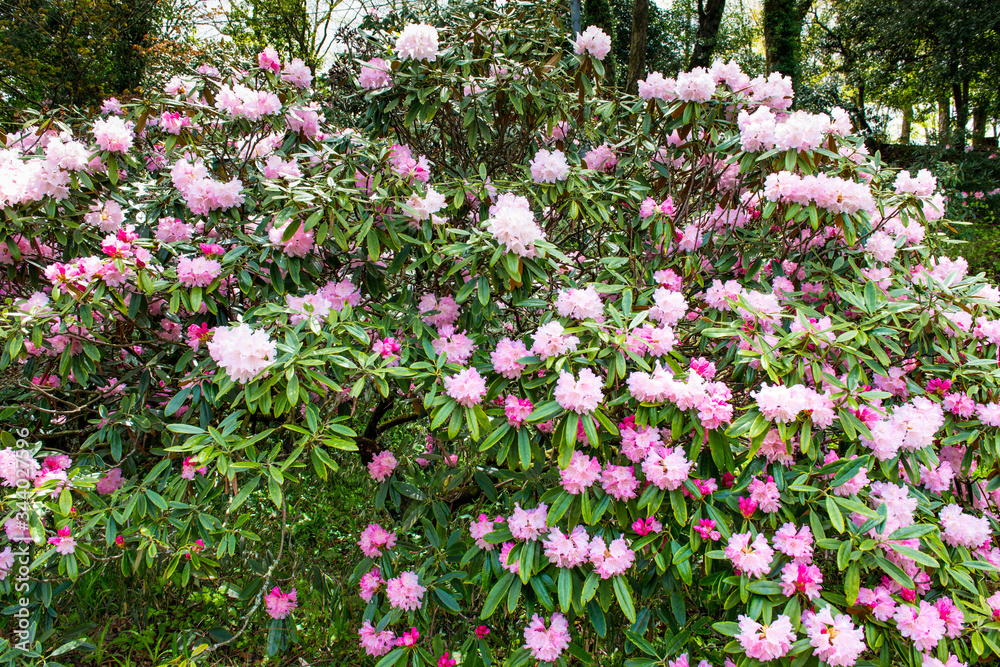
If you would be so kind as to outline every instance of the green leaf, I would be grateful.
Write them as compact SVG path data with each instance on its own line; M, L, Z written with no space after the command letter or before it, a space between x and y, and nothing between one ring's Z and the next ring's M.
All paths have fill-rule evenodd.
M845 529L845 525L843 516L836 502L832 496L827 496L825 502L828 514L832 525L841 535Z
M896 552L917 562L923 565L935 568L940 567L939 561L930 556L910 547L895 544L890 542L888 545Z
M738 622L727 621L723 622L717 622L712 625L713 629L722 635L732 637L736 635L740 632L740 628Z
M627 619L632 623L636 623L636 611L631 589L625 577L623 576L616 576L612 578L612 585L620 606Z
M900 568L883 557L873 554L873 557L877 565L891 577L895 581L905 588L912 590L916 588L914 583L910 577Z
M548 401L537 406L525 421L532 424L545 422L550 420L561 414L563 411L562 407L555 401ZM575 436L575 428L574 430L574 438Z
M495 612L501 601L505 597L513 582L515 577L513 573L508 572L495 584L488 594L484 602L480 617L483 620L488 619Z
M782 590L781 585L776 582L767 580L751 581L746 588L751 592L761 595L775 595L780 594Z
M396 648L382 658L376 665L376 667L391 667L397 663L406 656L407 652L405 648L399 647L401 648Z
M868 456L861 456L851 460L842 467L829 484L830 488L835 488L847 482L853 478L861 468L867 465L869 461Z
M557 589L560 609L565 613L569 611L572 601L572 576L570 570L565 568L560 568L557 580Z
M261 478L259 476L254 478L242 486L227 510L227 513L231 513L235 511L246 501L249 496L256 488Z
M435 595L444 606L451 611L457 613L460 611L460 606L454 597L448 592L439 588L434 590Z

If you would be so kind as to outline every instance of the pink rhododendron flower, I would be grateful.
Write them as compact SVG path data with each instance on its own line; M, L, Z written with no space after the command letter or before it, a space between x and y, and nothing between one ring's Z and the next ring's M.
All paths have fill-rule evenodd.
M379 657L389 652L397 639L393 632L386 630L379 632L371 625L370 621L365 620L362 626L359 630L360 640L360 645L364 649L366 654L373 657Z
M939 641L944 637L946 629L945 623L938 611L933 605L925 601L921 601L918 606L900 606L894 616L898 629L903 637L910 639L918 651L928 651L936 647Z
M788 522L776 531L772 541L775 549L799 562L812 562L814 540L810 527L806 526L796 529L795 524Z
M632 529L641 536L645 536L662 531L663 527L661 523L651 517L647 517L646 519L637 519L632 525Z
M601 381L590 368L585 368L580 371L578 379L574 379L571 373L563 371L559 375L554 394L555 399L565 410L581 414L587 414L596 410L604 398Z
M605 143L588 151L584 157L584 161L588 170L612 172L619 161L615 154L614 150L609 144Z
M57 530L57 535L52 537L48 538L48 543L54 545L56 552L62 555L67 555L75 552L77 544L76 540L71 535L71 530L70 526L65 526Z
M507 251L523 257L534 257L535 252L534 244L545 238L545 234L536 223L528 201L525 197L505 194L499 197L496 204L490 206L490 216L487 222L487 231L506 247Z
M394 644L398 647L411 647L415 646L419 638L420 634L414 626L408 631L403 632L396 640Z
M839 613L834 617L829 607L825 607L817 613L803 613L803 621L810 644L815 649L814 655L832 667L851 667L856 663L858 658L867 648L864 637L864 630L855 627L849 615Z
M934 605L945 624L946 628L945 636L949 638L957 638L961 636L964 625L964 613L954 603L951 598L946 596L936 599Z
M279 73L281 67L280 58L275 49L271 46L267 46L258 54L257 59L258 65L261 69L270 71L275 74Z
M603 579L607 579L622 574L630 568L635 559L635 555L624 538L619 538L607 543L600 537L595 537L590 541L589 554L589 560L593 564L595 572Z
M99 494L112 494L124 485L124 481L121 474L121 469L116 467L110 470L96 482L95 489Z
M480 514L476 520L470 526L470 534L473 538L477 547L486 551L490 551L496 546L484 540L487 535L495 530L494 522L485 514Z
M522 399L513 395L509 395L505 400L505 414L510 425L516 427L520 427L535 408L529 399Z
M444 377L444 386L447 394L465 407L472 407L480 403L487 392L487 386L485 380L475 368L466 368L456 375Z
M396 459L392 452L388 451L384 451L373 456L373 460L367 464L370 475L376 482L381 482L390 477L398 464Z
M549 627L545 627L544 619L536 613L524 632L525 647L531 652L532 657L538 660L553 662L569 647L570 639L569 624L563 615L557 612L552 614Z
M178 282L182 285L189 288L200 287L207 287L220 275L222 268L218 261L200 257L181 257L178 261L177 272Z
M549 151L541 148L535 155L530 164L531 177L535 183L553 183L566 179L569 173L569 165L566 160L565 155L562 151L556 150Z
M665 101L669 101L675 99L676 84L675 80L664 77L662 73L654 71L649 74L645 80L641 80L637 82L639 95L643 100L657 99Z
M542 535L548 532L550 528L546 525L548 506L544 503L532 510L526 510L521 508L519 503L515 503L514 510L507 523L511 534L514 538L531 541L536 540Z
M411 58L415 60L425 60L429 62L434 62L438 54L438 32L433 26L425 24L409 24L402 30L395 43L395 53L403 60Z
M584 527L579 525L574 527L570 534L564 534L560 528L553 527L543 541L544 553L551 563L560 568L570 568L579 566L587 562L590 551L589 535Z
M573 495L579 494L594 484L601 475L601 466L599 460L575 450L567 468L560 470L561 483L566 492Z
M781 508L780 493L774 481L773 477L769 476L767 481L756 479L752 480L748 488L751 495L752 500L756 502L762 511L766 513L775 513Z
M950 504L938 510L942 528L941 537L944 542L952 546L964 546L968 548L973 548L981 545L992 537L992 531L987 517L975 517L962 511L961 507L955 504Z
M275 619L285 619L297 606L296 591L293 587L289 593L282 593L279 587L275 586L264 598L266 610L271 617Z
M698 525L694 527L694 530L699 533L702 539L714 541L721 539L721 533L716 528L716 521L709 519L700 519Z
M419 312L426 315L421 319L426 323L435 327L444 327L453 325L457 319L459 314L459 306L451 296L445 296L438 299L434 294L427 294L422 297L418 305Z
M802 594L809 600L817 598L821 595L823 578L821 571L814 565L794 562L786 564L782 570L782 594L789 597L793 597L797 594Z
M212 340L207 345L210 356L235 381L244 384L256 377L272 363L277 351L276 344L263 329L253 330L245 322L232 327L216 327Z
M530 356L529 352L522 341L502 338L491 353L491 359L495 371L504 377L510 379L518 379L527 365L518 363L519 359Z
M774 552L763 535L759 533L755 538L748 532L733 534L729 539L725 551L726 558L732 562L737 570L752 577L760 578L769 572Z
M635 477L631 466L619 466L611 464L607 464L601 475L602 490L619 500L628 500L636 497L639 483Z
M286 63L281 72L281 79L299 89L306 89L310 87L312 82L313 76L311 71L301 58L294 58L288 63Z
M571 288L559 291L555 304L556 312L561 316L579 320L592 319L599 323L604 321L604 307L595 287L591 285L584 289Z
M135 126L131 121L126 121L116 116L111 116L94 121L92 132L99 147L103 150L125 154L132 148L134 137L133 130Z
M649 482L661 489L668 490L675 490L681 487L684 481L688 479L693 462L687 459L684 449L679 446L674 448L660 447L653 448L642 462L642 470Z
M420 608L426 588L419 585L419 580L416 573L409 571L405 571L398 576L387 580L387 596L392 607L407 611L414 610Z
M358 544L365 556L372 558L376 558L382 554L382 549L390 549L394 547L396 542L396 534L385 530L378 524L370 524L361 532Z
M361 87L366 90L373 90L381 88L387 88L393 86L393 81L390 75L390 64L384 60L376 57L371 59L362 65L359 74L358 82Z
M884 622L893 617L896 611L896 603L891 594L886 588L880 586L873 589L862 587L859 591L857 604L868 606L877 620Z
M359 583L360 591L359 596L366 602L370 602L374 596L385 582L381 575L380 568L376 567L363 575Z
M706 102L713 96L716 86L715 80L703 67L697 67L690 71L678 74L675 85L675 93L677 98L684 101Z
M590 54L598 60L603 60L611 50L612 44L611 38L602 30L596 26L591 25L578 35L574 44L574 53L581 55L585 53Z
M781 614L769 625L763 625L754 621L747 616L739 615L739 622L740 632L735 637L749 657L762 661L768 661L783 657L787 654L796 639L796 635L788 616Z
M541 326L534 334L531 352L538 355L542 361L550 357L560 355L570 351L575 351L580 341L578 337L564 334L565 328L558 322L552 321Z

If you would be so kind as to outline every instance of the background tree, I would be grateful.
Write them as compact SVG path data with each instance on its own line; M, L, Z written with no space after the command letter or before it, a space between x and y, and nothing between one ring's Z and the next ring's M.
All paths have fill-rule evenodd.
M628 65L626 91L635 94L638 80L645 75L645 61L649 15L649 0L635 0L632 15L632 28L630 38L630 47Z
M334 43L334 36L343 16L340 0L236 0L227 14L223 32L232 37L237 44L251 50L259 50L269 45L290 56L300 58L314 71L322 64Z
M14 109L41 105L94 105L106 96L137 88L141 84L146 64L146 50L158 33L160 12L164 4L159 0L96 0L89 2L71 2L67 0L7 0L0 4L0 94L4 97L6 111L0 112L0 118L9 122Z
M793 87L797 90L800 82L801 36L805 19L813 0L763 0L763 33L766 57L767 72L779 72L793 79Z
M715 49L717 38L725 9L725 0L698 0L698 30L694 50L690 63L691 68L699 66L706 67L711 64L712 56Z

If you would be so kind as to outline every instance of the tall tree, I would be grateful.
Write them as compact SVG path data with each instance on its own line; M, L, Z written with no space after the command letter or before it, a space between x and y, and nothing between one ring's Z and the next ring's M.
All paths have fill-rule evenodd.
M763 27L767 72L779 72L792 78L794 89L798 89L801 77L801 37L805 19L813 0L763 0Z
M135 88L141 83L145 67L145 52L156 29L161 0L92 0L85 2L66 0L4 0L0 5L0 92L8 109L40 106L44 103L87 105L99 103L102 97ZM9 116L0 110L0 117Z
M626 92L633 94L637 92L637 82L645 73L645 63L647 34L649 22L649 0L634 0L632 16L632 24L629 57L628 63Z
M697 10L698 14L698 29L694 49L690 63L691 68L699 66L706 67L710 65L715 48L725 9L725 0L698 0Z

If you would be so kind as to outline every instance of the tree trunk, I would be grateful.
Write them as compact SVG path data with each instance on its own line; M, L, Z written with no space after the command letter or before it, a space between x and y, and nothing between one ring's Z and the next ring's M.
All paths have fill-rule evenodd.
M632 23L629 58L628 64L626 92L632 94L637 93L637 81L645 75L645 62L648 22L649 24L649 0L634 0L632 16Z
M943 146L948 144L950 132L950 97L946 96L939 97L937 102L938 108L938 117L937 128L939 145Z
M871 128L867 120L866 107L866 82L863 80L857 84L857 92L856 103L857 111L856 126L859 132L867 135L871 132Z
M952 88L956 111L955 118L955 124L954 143L957 148L963 149L965 145L968 119L969 113L969 81L961 81L963 82L953 84Z
M912 105L907 105L903 110L901 133L899 140L899 144L909 144L911 140L911 129L913 112Z
M710 65L725 8L725 0L698 0L698 29L692 57L690 63L690 69L700 66L705 68Z
M763 0L763 25L766 68L768 72L778 72L792 79L793 89L798 90L800 81L800 65L801 35L805 16L811 5L812 0Z
M982 148L984 143L986 128L988 117L987 111L988 107L986 101L980 101L974 106L973 113L973 121L972 140L974 148Z

